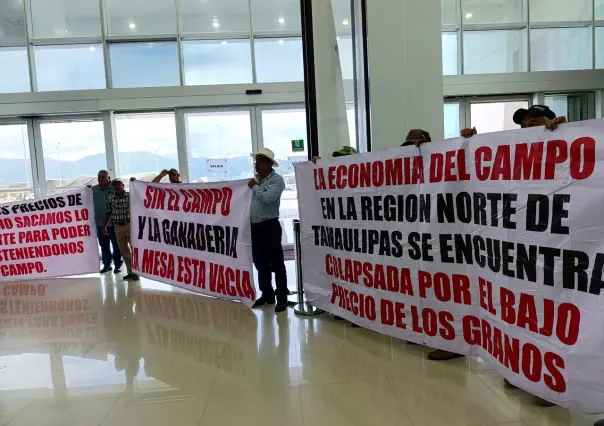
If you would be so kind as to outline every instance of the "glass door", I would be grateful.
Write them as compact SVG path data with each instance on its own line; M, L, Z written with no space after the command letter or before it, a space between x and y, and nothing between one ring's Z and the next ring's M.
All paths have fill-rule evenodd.
M270 149L274 152L279 165L276 171L284 177L286 187L281 199L280 210L280 217L284 231L283 244L288 246L293 245L293 219L299 219L297 192L294 170L294 163L308 161L308 151L306 123L306 114L304 105L284 106L258 109L257 114L259 138L259 145Z
M253 177L253 163L251 155L255 150L252 128L254 124L251 119L251 109L234 110L222 109L184 111L184 118L186 137L188 170L190 182L209 182L227 180L247 179Z
M515 100L495 102L470 102L470 120L471 126L476 128L479 134L509 130L514 130L520 127L513 122L513 116L516 111L521 108L529 108L529 100Z
M103 122L101 116L88 118L81 117L53 119L34 121L34 126L39 125L39 129L42 149L37 161L43 161L43 168L39 168L44 174L45 189L46 195L52 195L96 184L99 170L107 170L107 159L106 154Z
M0 203L5 203L34 199L34 177L32 171L32 159L30 153L30 135L27 122L15 122L17 123L0 124Z

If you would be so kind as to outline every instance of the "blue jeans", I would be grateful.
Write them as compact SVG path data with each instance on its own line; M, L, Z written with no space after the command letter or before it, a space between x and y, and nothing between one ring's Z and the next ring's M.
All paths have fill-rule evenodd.
M122 265L122 256L118 246L116 235L115 231L113 227L108 227L108 236L103 235L103 227L97 227L97 233L100 249L101 247L102 262L104 267L110 267L113 261L115 269L119 269Z

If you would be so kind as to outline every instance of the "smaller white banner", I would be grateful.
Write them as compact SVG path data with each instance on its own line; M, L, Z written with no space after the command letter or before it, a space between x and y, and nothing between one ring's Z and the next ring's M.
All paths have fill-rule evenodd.
M206 163L207 167L207 172L210 173L228 173L229 166L228 161L227 159L207 159Z
M7 282L77 275L98 272L100 262L97 244L97 236L94 224L94 214L92 190L88 188L78 190L40 199L0 205L0 282Z
M255 288L253 282L250 215L252 193L245 180L204 184L182 184L178 185L156 184L137 181L130 185L132 265L134 271L145 277L206 295L240 301L250 307L255 301Z

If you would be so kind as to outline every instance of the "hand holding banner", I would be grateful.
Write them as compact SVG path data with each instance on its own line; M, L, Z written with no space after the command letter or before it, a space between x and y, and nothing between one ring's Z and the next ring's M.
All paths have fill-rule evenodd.
M252 193L245 180L207 184L168 185L147 183L138 181L131 184L131 237L133 270L145 277L207 295L240 301L251 307L255 301L251 249L250 210Z
M9 282L84 274L98 272L99 264L99 257L94 219L92 190L88 188L34 200L0 205L0 282Z
M317 307L381 333L457 353L478 356L492 364L503 377L534 394L563 406L590 413L604 412L604 336L599 325L604 323L604 302L600 295L604 282L604 227L599 213L604 210L604 194L601 182L604 171L604 120L566 125L552 133L541 128L491 134L391 150L296 166L302 233L303 282L309 299Z

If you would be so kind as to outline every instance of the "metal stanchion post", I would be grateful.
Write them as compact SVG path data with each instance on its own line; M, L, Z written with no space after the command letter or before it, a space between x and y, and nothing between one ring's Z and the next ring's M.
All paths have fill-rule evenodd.
M296 219L293 224L294 230L295 255L296 259L296 273L297 289L298 303L294 308L295 314L303 316L315 316L321 314L321 310L317 309L308 302L304 300L303 278L302 271L301 246L301 236L300 221Z

